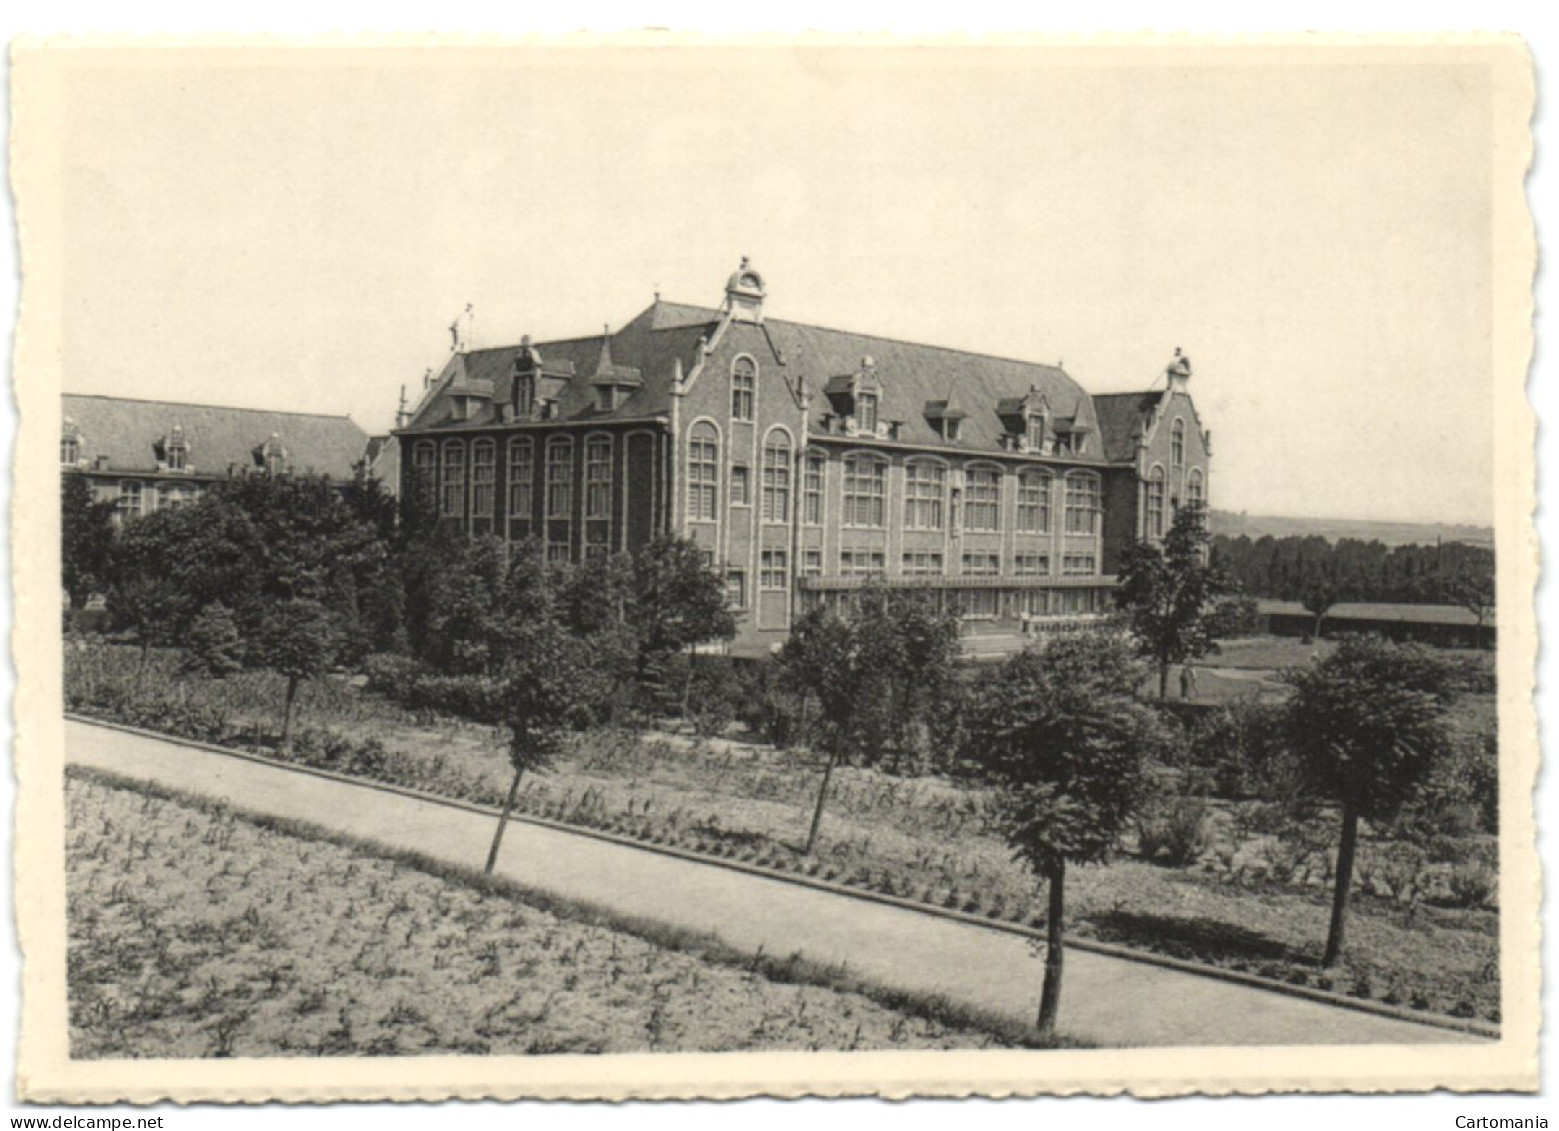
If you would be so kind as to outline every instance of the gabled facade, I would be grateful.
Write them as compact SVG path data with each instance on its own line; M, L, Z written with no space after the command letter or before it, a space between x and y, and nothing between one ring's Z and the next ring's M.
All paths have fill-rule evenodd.
M194 502L211 483L245 474L320 474L338 482L347 482L364 472L370 437L348 417L258 410L90 395L63 394L63 422L60 443L61 470L86 476L98 501L114 501L118 521Z
M783 640L799 611L813 602L842 602L870 580L933 591L977 628L1057 624L1104 610L1123 541L1156 531L1146 508L1206 495L1208 441L1185 390L1190 365L1176 356L1164 392L1093 398L1060 368L782 321L767 316L764 277L744 260L717 309L657 301L614 334L455 352L399 431L403 490L431 490L446 520L516 541L534 535L558 562L633 550L662 530L695 539L724 575L741 626L734 650L758 653Z

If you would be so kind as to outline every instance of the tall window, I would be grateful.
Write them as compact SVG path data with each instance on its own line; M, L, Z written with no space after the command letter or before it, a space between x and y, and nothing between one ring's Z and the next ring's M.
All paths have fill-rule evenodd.
M732 398L731 418L740 421L751 421L753 418L757 365L751 358L740 357L733 363L731 380Z
M749 468L745 465L739 464L731 467L729 495L731 505L735 506L739 505L744 506L751 505Z
M125 519L138 518L142 513L143 492L141 482L133 480L124 480L119 483L117 504L120 515Z
M1184 467L1185 441L1186 428L1184 420L1177 418L1173 424L1171 448L1172 452L1172 466L1177 469Z
M533 482L534 476L533 453L533 443L530 437L515 437L510 440L508 446L508 512L511 517L529 520L533 512Z
M688 454L688 519L693 520L714 520L717 513L718 488L719 442L714 426L706 421L696 424L690 432Z
M1000 527L1000 488L1001 474L999 470L988 468L969 468L966 473L965 509L964 513L965 529L972 531L997 531Z
M905 493L905 528L919 530L939 530L943 529L946 469L942 464L925 461L911 461L906 464Z
M531 373L516 375L514 389L515 413L519 419L526 420L531 419L534 414L535 400L535 378Z
M441 499L440 510L442 515L459 517L463 515L465 487L465 447L462 441L452 441L444 443L442 470L440 480Z
M472 448L472 517L491 518L494 512L494 493L496 462L496 448L492 441L484 439L474 442Z
M565 436L555 436L548 440L546 448L545 491L546 514L548 518L565 519L571 517L573 476L573 439Z
M1051 530L1052 487L1053 477L1049 471L1030 469L1020 473L1018 481L1017 516L1017 527L1020 532L1046 534Z
M726 596L728 605L736 609L742 609L746 607L746 573L741 570L728 570L726 577Z
M611 483L612 441L610 436L596 435L588 438L586 442L585 480L586 487L585 512L586 518L609 518L611 511Z
M862 392L856 398L856 413L857 425L860 430L866 432L875 432L878 424L878 397L876 393Z
M585 561L597 561L604 560L610 556L610 525L603 523L592 523L587 526L584 550Z
M570 547L567 528L548 529L546 548L546 559L549 564L562 565L567 565L571 561Z
M175 425L166 442L164 451L167 470L178 471L187 470L188 458L188 445L180 426Z
M789 508L791 476L791 447L788 435L782 432L773 432L766 442L763 453L761 491L761 517L763 521L783 523L789 521Z
M1205 488L1203 475L1200 469L1192 469L1188 476L1186 490L1186 497L1188 505L1199 506L1205 504Z
M79 439L75 434L62 436L60 446L60 460L62 465L75 465L80 459L80 446Z
M823 499L824 493L825 457L820 451L809 450L806 455L804 477L804 492L803 523L810 525L822 525L824 509Z
M1036 413L1027 416L1026 445L1030 451L1041 451L1046 424L1045 415Z
M1100 500L1100 482L1095 474L1084 472L1073 472L1066 475L1066 499L1065 528L1067 534L1092 534L1096 532Z
M844 465L843 521L844 526L882 527L885 523L886 461L871 455L857 454L846 457Z
M788 584L787 553L785 549L765 549L760 552L759 588L766 591L785 590Z
M1147 520L1147 531L1150 537L1162 537L1164 532L1165 514L1166 479L1164 469L1156 465L1152 470L1147 486L1146 510Z

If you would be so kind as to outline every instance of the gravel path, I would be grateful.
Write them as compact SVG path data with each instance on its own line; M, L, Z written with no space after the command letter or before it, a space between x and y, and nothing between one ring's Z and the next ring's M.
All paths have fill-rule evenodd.
M507 831L498 870L529 885L638 916L714 933L737 948L838 964L882 984L932 993L1028 1021L1035 1013L1042 966L1028 939L991 929L517 821ZM1068 950L1060 1028L1083 1041L1108 1046L1442 1043L1473 1040L1455 1033L1109 956ZM493 833L493 818L479 813L76 721L66 721L68 761L228 802L238 809L309 822L359 839L480 868Z

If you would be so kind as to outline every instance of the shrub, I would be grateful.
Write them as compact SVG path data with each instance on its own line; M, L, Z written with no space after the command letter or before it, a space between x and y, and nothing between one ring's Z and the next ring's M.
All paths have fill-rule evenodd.
M1217 796L1229 798L1254 797L1273 802L1294 796L1298 769L1287 751L1282 732L1283 706L1239 699L1202 716L1190 728L1186 757L1187 769L1194 775L1205 778Z
M1205 801L1191 797L1179 797L1168 803L1150 808L1138 821L1138 853L1145 859L1172 867L1184 867L1196 861L1208 846L1208 807Z
M370 655L366 658L364 665L368 689L397 701L403 701L408 698L421 668L417 661L409 657L395 654L381 653Z
M1496 893L1498 888L1497 871L1489 857L1480 854L1454 864L1446 878L1447 901L1453 906L1464 908L1477 908L1486 905Z
M743 690L728 661L721 657L701 657L693 666L688 691L687 703L689 720L698 734L705 737L722 735L736 717Z

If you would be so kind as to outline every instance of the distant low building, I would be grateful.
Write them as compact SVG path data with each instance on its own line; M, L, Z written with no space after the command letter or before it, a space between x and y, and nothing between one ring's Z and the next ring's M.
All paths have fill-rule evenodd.
M313 474L346 483L368 472L369 436L348 417L64 393L60 468L87 476L97 499L115 502L120 521L195 502L208 484L246 475Z
M444 520L477 534L540 541L551 561L574 562L634 549L662 531L692 538L724 576L740 625L732 650L762 652L786 638L796 614L815 603L844 604L866 583L926 591L973 627L1049 629L1108 609L1123 546L1133 538L1162 538L1177 506L1208 501L1209 437L1188 395L1190 362L1177 351L1156 389L1093 397L1058 365L1008 359L767 318L764 278L744 259L717 309L657 301L614 333L473 350L454 325L453 354L400 425L402 489L429 492Z

